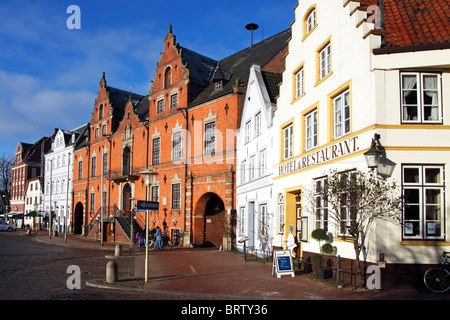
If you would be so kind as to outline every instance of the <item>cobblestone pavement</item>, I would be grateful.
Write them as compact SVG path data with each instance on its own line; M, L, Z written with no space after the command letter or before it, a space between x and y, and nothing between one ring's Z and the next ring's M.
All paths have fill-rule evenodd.
M235 254L209 249L187 249L179 248L169 251L151 251L149 256L150 266L149 283L143 284L145 251L134 248L131 256L127 245L122 245L123 256L114 259L118 264L120 282L112 286L104 285L106 263L114 253L115 244L106 243L102 246L96 240L89 240L82 236L68 235L66 243L63 235L50 239L46 233L27 235L22 231L14 233L0 233L0 299L5 300L23 299L68 300L144 300L199 301L205 304L207 300L240 302L245 301L256 301L270 304L279 301L350 301L449 300L449 294L440 295L412 288L403 288L395 290L361 291L343 290L299 276L292 278L286 275L280 279L272 276L271 267L255 261L244 262L242 254ZM82 290L68 290L66 283L69 276L66 269L70 265L80 266L82 283ZM185 304L177 304L179 313Z

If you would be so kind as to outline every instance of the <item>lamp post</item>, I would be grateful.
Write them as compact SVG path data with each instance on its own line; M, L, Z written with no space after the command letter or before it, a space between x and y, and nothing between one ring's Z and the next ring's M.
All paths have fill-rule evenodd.
M368 167L373 170L377 168L381 157L382 152L377 148L376 140L377 142L380 138L380 134L375 134L373 139L372 140L371 144L371 148L366 152L364 154Z
M148 280L148 275L149 263L148 254L149 232L149 227L148 229L149 223L149 210L146 210L145 229L146 227L146 240L145 244L146 248L145 261L145 281L147 284ZM145 175L146 193L146 200L150 199L149 198L149 191L151 184L153 175L154 176L159 174L147 168L148 169L139 173Z

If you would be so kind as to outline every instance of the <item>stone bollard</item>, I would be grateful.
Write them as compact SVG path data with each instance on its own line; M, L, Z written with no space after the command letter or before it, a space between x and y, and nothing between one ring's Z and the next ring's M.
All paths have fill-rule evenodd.
M121 256L122 252L122 246L119 244L118 243L115 247L115 255L116 257Z
M113 261L109 261L107 264L106 269L106 281L108 284L115 283L118 279L118 267L117 263Z

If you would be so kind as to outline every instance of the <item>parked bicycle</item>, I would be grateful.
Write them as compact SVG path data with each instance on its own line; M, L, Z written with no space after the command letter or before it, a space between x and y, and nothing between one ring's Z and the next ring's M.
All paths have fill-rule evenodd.
M438 293L444 293L450 289L450 255L449 257L450 252L444 252L440 257L439 266L433 267L427 270L424 275L424 283L427 288L432 291Z

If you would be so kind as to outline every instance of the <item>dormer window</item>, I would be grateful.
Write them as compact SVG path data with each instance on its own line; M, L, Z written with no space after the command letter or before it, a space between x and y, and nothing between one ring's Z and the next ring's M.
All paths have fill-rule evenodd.
M222 85L222 81L218 81L216 82L215 83L215 91L221 90L223 86Z

